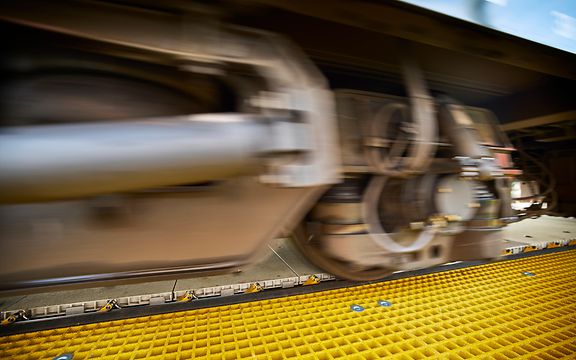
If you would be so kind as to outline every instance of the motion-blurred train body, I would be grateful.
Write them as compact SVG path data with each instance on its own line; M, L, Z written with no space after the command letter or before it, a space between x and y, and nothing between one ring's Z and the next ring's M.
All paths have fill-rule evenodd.
M497 259L502 253L501 229L510 221L552 210L574 215L574 189L555 178L560 168L574 176L574 95L576 91L575 33L568 10L553 9L549 43L500 31L495 6L512 6L514 2L461 1L462 15L444 14L420 7L418 1L270 1L166 2L118 0L114 1L3 1L1 7L2 31L8 39L3 46L0 145L0 291L27 291L41 287L96 282L104 283L147 277L163 278L238 269L256 260L270 239L290 235L303 256L327 272L349 280L375 280L399 270L422 268L456 260ZM520 213L511 207L518 200L529 201L529 208ZM512 197L512 186L522 182L521 192Z

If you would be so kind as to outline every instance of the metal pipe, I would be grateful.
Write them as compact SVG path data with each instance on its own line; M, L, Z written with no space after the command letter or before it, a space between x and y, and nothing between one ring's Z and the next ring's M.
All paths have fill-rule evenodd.
M203 114L199 115L104 123L52 125L4 128L0 132L0 203L10 203L47 201L173 185L187 184L225 178L248 171L257 164L256 155L264 149L267 140L266 126L245 115L235 114Z

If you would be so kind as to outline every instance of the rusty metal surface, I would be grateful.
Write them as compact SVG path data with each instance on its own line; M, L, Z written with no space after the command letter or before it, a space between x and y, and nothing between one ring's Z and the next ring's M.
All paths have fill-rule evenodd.
M3 232L0 244L0 290L98 280L98 274L141 271L170 273L169 269L200 266L210 264L212 268L238 266L250 261L258 252L265 241L279 235L285 229L290 229L323 191L321 187L290 189L274 188L262 185L250 179L240 179L219 185L214 190L192 194L151 194L128 199L129 211L119 222L99 223L90 215L90 201L74 201L46 204L4 206L0 217Z

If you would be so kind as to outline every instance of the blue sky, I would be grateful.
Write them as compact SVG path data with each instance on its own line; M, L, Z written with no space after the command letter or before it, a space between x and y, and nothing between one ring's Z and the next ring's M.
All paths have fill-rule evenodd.
M481 3L486 23L482 24L498 30L570 52L576 53L576 0L400 0L415 5L473 22L480 22L474 11L475 5Z

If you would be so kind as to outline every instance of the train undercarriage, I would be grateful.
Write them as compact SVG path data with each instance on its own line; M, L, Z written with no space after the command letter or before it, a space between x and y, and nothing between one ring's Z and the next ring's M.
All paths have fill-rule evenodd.
M501 228L518 219L555 211L565 215L574 214L574 191L565 183L576 176L573 148L574 110L570 95L576 93L574 55L449 18L430 18L399 1L382 4L363 2L352 8L346 2L322 3L250 1L190 4L177 2L89 1L5 1L2 5L2 32L11 35L4 48L0 147L0 291L16 293L83 283L105 284L142 278L167 278L234 270L254 262L271 239L290 235L303 255L323 270L346 280L377 280L399 270L413 270L461 260L498 259L503 251ZM518 212L511 206L523 199L531 206ZM558 183L558 170L571 174ZM520 193L513 196L515 184L523 184Z

